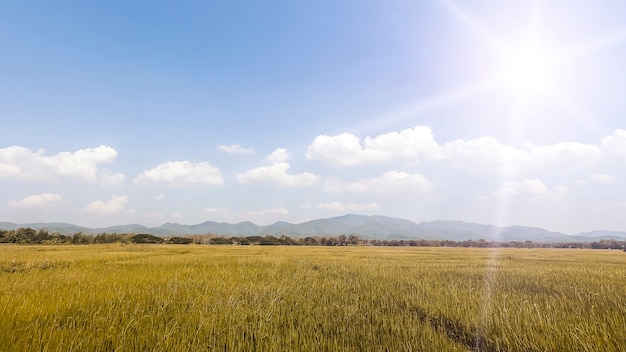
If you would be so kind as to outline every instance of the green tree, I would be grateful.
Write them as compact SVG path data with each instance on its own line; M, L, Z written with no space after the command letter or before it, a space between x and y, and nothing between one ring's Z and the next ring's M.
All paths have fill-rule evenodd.
M314 246L319 245L319 242L313 237L306 237L303 242L304 245L310 246Z
M163 243L164 239L160 237L149 234L139 234L132 236L130 239L131 242L139 244L156 244Z
M222 237L215 237L217 238L213 238L210 240L210 244L219 245L223 245L232 244L230 240L231 239L229 239Z
M188 244L192 243L192 239L190 238L178 237L174 236L176 237L171 237L167 242L167 243L172 244Z
M353 234L348 236L348 244L354 245L358 245L360 242L360 240L358 236Z
M81 232L77 232L72 236L71 243L74 244L88 244L91 242L92 238L88 237L90 236L85 235Z

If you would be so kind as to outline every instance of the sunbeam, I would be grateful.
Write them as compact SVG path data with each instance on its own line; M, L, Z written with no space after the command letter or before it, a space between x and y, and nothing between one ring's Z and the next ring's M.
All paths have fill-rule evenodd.
M526 32L520 37L503 37L489 29L487 25L451 1L441 0L442 7L454 18L466 27L477 40L487 44L490 52L484 55L495 57L496 66L492 68L492 77L484 81L492 83L491 89L506 91L511 98L508 120L507 142L511 144L521 143L528 134L527 127L530 125L536 128L539 122L531 110L539 103L556 104L578 124L600 136L604 133L597 117L587 111L584 106L570 96L571 89L578 88L569 86L573 82L580 84L585 83L565 74L577 74L578 61L607 48L623 42L626 38L626 30L621 29L595 39L570 46L559 46L552 42L548 43L545 38L549 36L543 25L543 7L541 2L536 2L526 28ZM484 286L484 292L477 334L479 340L492 308L491 297L496 278L497 263L499 259L497 250L492 252L488 260ZM511 216L510 196L498 197L494 205L492 223L500 225L508 224ZM501 182L515 175L504 173L500 175ZM452 100L441 98L436 106L439 107ZM475 345L480 347L481 341L477 340ZM454 95L456 99L464 95Z
M418 100L414 103L389 111L378 114L373 117L368 119L356 126L351 126L350 130L357 133L366 133L379 130L383 127L398 123L405 124L409 121L415 121L416 118L427 113L439 110L455 103L465 101L479 96L491 90L495 85L493 80L484 80L456 87L438 94L433 95L427 98Z

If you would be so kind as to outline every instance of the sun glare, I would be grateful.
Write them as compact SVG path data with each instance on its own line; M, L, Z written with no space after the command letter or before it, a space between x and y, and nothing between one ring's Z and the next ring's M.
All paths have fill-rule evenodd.
M510 88L516 96L527 98L539 94L549 93L554 87L555 81L556 67L553 56L543 48L535 45L526 45L517 48L502 50L500 66L498 76L502 83Z

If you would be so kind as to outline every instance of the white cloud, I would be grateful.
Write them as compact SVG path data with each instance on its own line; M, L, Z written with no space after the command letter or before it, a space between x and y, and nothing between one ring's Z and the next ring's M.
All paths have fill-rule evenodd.
M241 183L270 183L285 187L293 188L294 187L308 187L318 182L319 176L306 172L298 174L288 174L287 172L291 166L285 162L279 162L271 165L258 167L236 175L237 180Z
M410 174L405 172L389 171L378 177L363 179L354 182L342 183L333 179L328 179L324 187L326 191L333 192L345 191L378 194L409 192L423 192L431 189L432 183L419 173Z
M602 152L598 146L574 142L561 142L556 144L529 148L528 152L529 156L529 165L539 167L558 167L560 168L574 165L575 167L585 166L599 160L602 156Z
M517 169L523 162L527 158L527 154L524 150L520 150L513 147L504 145L493 138L489 137L482 137L471 140L457 140L447 143L443 146L445 158L451 160L452 164L459 168L471 171L482 171L498 169Z
M614 181L614 177L608 174L599 173L595 173L591 175L591 179L596 182L599 183L609 184L613 182Z
M362 148L359 138L353 135L346 133L336 136L331 136L323 135L316 137L311 145L310 145L306 154L306 158L310 160L319 160L326 164L336 166L350 166L364 164L363 156L366 152Z
M238 155L251 155L255 154L255 151L251 148L244 148L239 144L235 144L229 146L221 145L217 148L220 150L229 154Z
M363 142L356 136L346 133L334 136L321 135L315 138L309 147L306 156L310 160L318 160L325 164L335 166L383 165L395 162L406 164L437 160L447 161L458 168L472 172L497 172L501 171L512 172L529 171L549 167L555 170L592 165L603 157L603 150L597 145L569 142L563 142L550 145L536 146L530 143L525 143L520 147L506 145L491 137L482 137L469 140L457 140L441 144L435 141L430 128L423 126L418 126L412 129L378 135L373 138L367 136ZM602 142L604 148L614 154L621 153L626 154L626 131L617 130L612 137L605 138Z
M125 175L120 173L112 173L108 170L106 169L102 169L98 171L100 172L98 177L99 179L98 183L103 186L117 186L122 184L125 179Z
M550 192L547 186L541 181L537 179L524 179L519 181L506 182L499 187L493 194L495 196L501 197L520 196L544 196L549 194Z
M107 202L101 201L95 201L88 204L88 205L81 209L82 211L101 215L112 214L116 213L124 209L128 201L128 197L124 195L112 195L111 199Z
M423 160L436 159L440 157L440 147L434 139L430 128L425 126L418 126L412 129L408 129L398 132L391 132L373 137L366 137L363 142L356 136L346 133L335 136L323 135L316 137L308 149L306 156L308 160L318 160L325 164L333 166L350 166L374 164L385 164L400 160L414 163Z
M302 209L322 209L335 211L339 212L350 211L364 211L379 210L380 206L375 202L363 204L349 203L336 202L323 202L315 204L311 204L307 203L301 206Z
M160 200L158 201L165 199L165 194L163 193L158 194L154 199L157 200Z
M504 145L492 137L483 137L467 141L459 140L447 143L443 146L445 158L451 160L452 164L464 170L474 172L495 172L499 171L512 172L521 172L549 167L554 170L561 170L566 168L577 167L588 165L600 159L602 154L599 148L593 145L570 142L541 146L535 146L526 142L522 148Z
M16 201L10 201L8 204L9 207L19 208L23 208L40 207L45 206L56 203L62 200L62 196L57 194L47 193L32 195Z
M34 152L27 148L16 146L0 149L0 177L28 180L49 180L70 179L96 183L103 185L120 185L126 177L119 173L112 174L108 169L101 168L99 164L111 164L118 155L114 148L102 145L95 148L80 149L72 153L64 152L49 156L44 155L45 151L41 149Z
M626 130L618 129L614 131L613 135L606 137L601 141L601 145L606 153L611 157L622 158L626 157Z
M144 183L162 183L171 186L181 186L190 184L223 185L223 178L220 169L205 162L195 163L188 161L168 161L152 169L146 170L135 178L135 183L139 184Z
M266 157L266 161L267 161L273 164L285 162L289 159L289 155L286 149L283 148L279 148L274 150L271 154Z

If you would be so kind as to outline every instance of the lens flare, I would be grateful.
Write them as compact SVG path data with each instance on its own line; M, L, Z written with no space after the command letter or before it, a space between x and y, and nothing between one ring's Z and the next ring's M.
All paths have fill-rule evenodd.
M517 96L526 97L549 94L555 87L557 66L553 55L543 48L538 45L532 44L527 44L519 47L503 49L501 55L501 62L498 75L503 84L509 87Z

